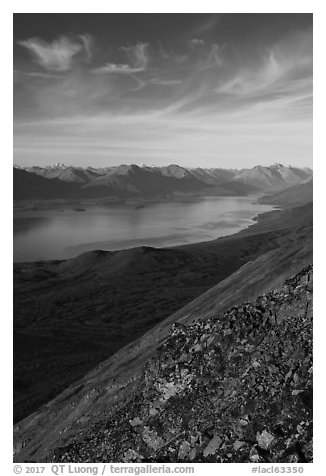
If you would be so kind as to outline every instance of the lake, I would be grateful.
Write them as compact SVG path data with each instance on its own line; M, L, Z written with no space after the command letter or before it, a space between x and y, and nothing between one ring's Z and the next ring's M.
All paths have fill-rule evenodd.
M95 249L114 250L144 245L159 247L163 247L210 240L234 233L252 224L252 218L258 214L271 210L273 206L255 203L255 197L205 197L191 201L176 201L156 203L148 203L139 208L130 205L98 206L88 207L83 211L73 207L54 210L14 211L14 261L17 262L69 258L86 251Z

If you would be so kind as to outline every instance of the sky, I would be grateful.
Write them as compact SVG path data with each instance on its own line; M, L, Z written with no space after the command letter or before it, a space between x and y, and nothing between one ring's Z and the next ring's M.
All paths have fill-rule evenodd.
M301 167L312 167L312 14L71 14L14 14L14 163L20 165L46 165L59 162L72 165L101 167L122 164L168 165L172 163L192 167L245 168L259 164L268 165L276 162Z

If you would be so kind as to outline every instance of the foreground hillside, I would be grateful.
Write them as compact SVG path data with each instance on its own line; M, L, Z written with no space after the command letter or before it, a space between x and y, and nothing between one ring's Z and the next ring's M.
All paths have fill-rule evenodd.
M140 336L213 286L222 281L245 264L272 250L284 249L272 263L265 262L267 271L262 275L264 267L258 268L256 286L275 284L275 279L281 279L285 272L296 271L303 261L310 262L312 251L311 239L312 231L312 206L309 204L298 209L272 212L261 216L256 224L249 229L235 235L208 242L163 249L144 247L114 252L96 251L83 254L71 260L14 264L14 422L21 420L64 390L67 386L136 338ZM241 296L242 284L237 283L228 290L234 297L247 299L247 295ZM206 304L201 302L198 306L202 309L209 303L216 303L208 299ZM256 291L252 282L251 292ZM289 258L286 245L291 253Z
M232 297L226 298L223 284L210 295L210 301L217 300L215 311L202 316L189 318L185 310L176 324L170 321L162 335L162 327L153 331L151 341L145 336L131 347L123 350L38 412L19 424L15 430L15 461L136 462L311 462L312 455L312 267L309 265L278 287L245 302L232 305ZM255 270L261 269L267 273L268 269L259 257L256 263L249 264L235 274L251 281ZM242 292L248 292L251 286L244 283ZM228 289L238 281L228 280ZM278 257L274 252L270 263ZM271 285L267 277L264 287Z
M94 461L133 462L163 461L170 462L310 462L312 458L312 269L310 265L279 288L258 297L255 302L235 306L222 314L198 320L191 325L174 324L165 342L158 349L153 359L146 365L138 388L123 405L119 404L93 427L73 437L67 446L55 450L51 459L55 461L84 462Z

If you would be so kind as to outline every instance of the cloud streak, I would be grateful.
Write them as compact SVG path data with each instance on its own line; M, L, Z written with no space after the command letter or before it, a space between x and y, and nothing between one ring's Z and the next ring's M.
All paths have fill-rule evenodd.
M194 38L190 40L190 45L194 47L199 46L204 46L205 44L205 40L201 38Z
M127 47L120 47L126 53L129 60L130 58L130 63L118 64L109 62L104 65L93 70L94 73L103 74L130 74L139 73L145 70L148 64L149 59L147 54L148 44L146 43L139 43L135 45Z
M308 91L312 92L312 33L309 35L304 33L294 35L283 42L275 45L264 54L257 66L249 68L240 68L232 77L218 85L215 90L219 94L233 95L234 96L251 98L259 96L263 93L271 97L276 94L283 95L297 92L300 86Z
M90 62L93 56L94 45L94 41L91 35L87 33L85 34L78 35L81 40L86 54L86 58L88 62Z
M151 84L162 86L173 86L178 85L182 82L181 80L173 79L167 79L153 78L149 80L148 83Z
M82 44L71 40L64 36L62 36L50 43L49 43L39 38L31 38L27 40L17 42L22 46L28 50L33 56L36 63L49 71L55 71L62 72L67 71L71 68L73 59L83 48Z

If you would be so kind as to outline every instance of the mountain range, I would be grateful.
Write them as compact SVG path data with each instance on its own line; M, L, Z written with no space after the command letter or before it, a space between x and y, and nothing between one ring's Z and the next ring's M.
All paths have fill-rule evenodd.
M300 168L275 164L267 167L259 165L249 169L193 168L187 168L175 165L161 167L153 166L124 165L102 168L69 166L62 164L57 164L46 167L35 166L29 167L14 166L14 200L35 199L110 197L118 199L131 198L164 197L179 195L194 195L238 196L264 192L273 193L282 191L289 187L299 185L312 179L312 170L308 168Z

